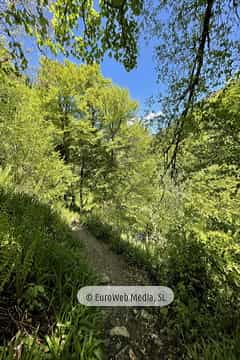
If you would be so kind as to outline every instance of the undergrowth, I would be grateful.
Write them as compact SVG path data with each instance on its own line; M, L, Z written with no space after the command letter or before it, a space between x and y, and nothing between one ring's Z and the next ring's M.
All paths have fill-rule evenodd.
M84 221L92 232L100 239L109 243L116 252L123 253L130 262L145 268L159 285L172 287L175 295L173 303L167 307L161 308L153 313L159 318L161 334L179 359L188 359L219 360L228 359L235 360L239 359L239 345L240 341L239 334L240 325L239 320L239 310L240 306L239 293L238 247L229 242L223 243L224 235L221 233L221 242L218 244L218 233L209 232L209 238L201 237L201 232L193 228L187 232L185 226L179 224L179 228L169 234L168 242L163 244L155 242L142 243L117 231L97 217L90 217Z
M81 242L73 239L69 228L60 215L48 206L25 194L20 194L0 189L0 340L0 360L24 359L80 359L93 360L102 358L102 344L100 339L101 317L99 310L84 307L77 302L77 292L81 287L96 283L97 279L85 262L83 254L83 246Z

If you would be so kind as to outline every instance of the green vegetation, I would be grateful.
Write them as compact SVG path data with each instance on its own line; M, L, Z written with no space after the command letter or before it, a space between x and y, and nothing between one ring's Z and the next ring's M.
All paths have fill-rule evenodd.
M101 359L102 345L99 333L101 328L100 313L93 309L89 310L77 303L76 293L82 286L96 283L97 278L88 267L84 259L84 252L82 243L73 239L68 224L69 219L73 216L69 210L63 210L64 196L76 180L70 166L66 164L55 149L56 145L54 126L44 120L41 110L42 103L37 87L28 85L26 79L16 76L12 71L9 63L9 70L1 72L0 107L0 137L1 141L0 170L0 313L0 358L9 360L21 356L21 359Z
M239 42L234 36L236 27L229 14L238 10L238 3L214 0L198 1L161 1L154 14L151 6L143 6L142 1L100 1L96 10L92 1L56 1L39 0L31 2L12 1L0 3L1 33L5 34L5 43L0 39L0 350L0 360L26 359L103 359L104 353L101 339L102 321L99 310L84 307L77 303L76 294L81 286L98 283L98 276L87 266L82 243L73 239L68 223L76 217L99 238L110 243L115 251L123 253L131 262L146 269L159 284L171 287L175 295L174 302L168 307L155 310L153 315L158 317L165 346L176 359L238 360L240 337L240 133L239 125L240 107L240 82L238 74ZM138 103L130 98L127 90L120 88L102 76L98 63L106 53L123 63L128 70L136 65L139 27L138 18L145 14L145 26L150 24L150 35L160 36L160 44L156 48L159 59L160 78L167 79L169 94L164 99L165 117L156 134L137 116ZM61 52L66 58L72 55L87 62L77 66L66 59L61 63L42 56L37 73L31 81L21 70L28 65L24 45L19 39L19 29L41 48L48 48L55 54ZM170 9L172 15L164 24L158 19Z
M11 64L1 74L0 130L2 149L0 159L1 211L0 216L1 250L0 263L1 306L4 310L16 305L18 310L11 321L4 318L10 325L1 329L6 346L2 343L2 358L12 359L17 342L21 348L46 358L100 358L101 346L98 331L101 327L98 312L83 308L76 304L76 293L80 286L93 282L94 278L84 261L82 244L72 239L62 214L74 217L74 212L79 213L81 222L86 224L100 238L112 242L114 250L126 253L130 261L145 267L160 283L171 287L175 294L175 303L157 314L164 330L164 335L178 356L201 357L213 359L238 358L240 289L239 246L239 131L238 126L240 89L238 80L232 82L223 90L195 106L184 129L184 140L177 165L178 181L173 182L163 166L163 155L174 131L174 127L164 128L156 135L152 135L136 116L137 103L130 99L129 94L102 77L98 65L75 65L69 62L63 63L42 59L36 82L31 84L22 76L18 76L11 71Z
M74 241L66 224L57 213L50 209L48 205L41 203L37 199L24 194L5 191L1 189L0 194L0 232L1 236L0 257L1 279L0 277L1 293L0 307L1 311L1 321L0 330L1 336L0 359L16 359L16 352L21 355L21 359L79 359L79 353L82 359L99 359L101 352L101 344L96 328L99 321L99 314L78 304L76 298L77 290L84 285L94 283L95 278L88 268L83 258L83 249L80 242ZM9 342L8 347L5 342Z
M128 91L113 85L111 81L103 78L97 65L75 65L67 61L63 64L43 58L36 80L33 84L25 77L14 72L10 62L1 70L0 107L0 135L2 146L0 158L0 184L1 188L0 229L0 262L1 274L0 279L1 309L9 315L3 315L1 331L2 337L1 349L2 357L9 359L16 357L16 351L21 352L22 359L32 356L53 359L93 359L101 358L102 343L100 339L101 325L99 310L82 308L77 302L76 296L78 288L97 282L97 274L92 274L84 260L84 249L80 242L72 239L67 223L79 214L82 221L98 211L117 222L126 230L130 225L143 229L148 216L148 206L153 196L153 188L149 186L149 176L154 176L154 155L151 148L153 138L136 117L137 103L130 98Z
M149 206L145 205L148 216L141 223L137 221L130 222L127 216L129 209L125 208L124 216L113 210L112 203L109 203L110 213L118 215L118 219L108 217L108 210L103 215L101 206L94 211L95 217L90 216L87 221L91 230L98 236L111 242L115 250L126 253L130 261L146 267L160 283L171 287L175 294L175 300L168 308L160 310L159 319L161 326L166 332L161 334L169 339L178 357L188 354L188 358L221 359L239 359L239 345L240 269L240 234L239 209L240 203L239 182L240 178L239 147L240 134L239 129L239 106L240 90L239 81L234 81L221 91L197 106L189 118L188 125L184 130L185 134L184 147L179 155L178 170L178 183L167 178L167 174L161 183L161 177L149 179L148 187L155 182L154 193ZM169 140L169 134L175 129L163 129L153 140L153 152L162 153ZM165 171L157 159L158 174ZM145 243L137 239L144 229ZM138 219L145 208L143 202L143 207L139 209ZM129 226L125 224L126 218Z
M8 38L8 43L11 56L15 61L16 68L26 68L28 61L25 49L21 40L21 35L32 37L39 49L47 49L56 54L61 53L67 56L72 55L89 63L101 60L106 52L117 60L123 63L126 69L130 70L136 65L137 57L137 42L138 30L137 18L140 14L143 8L143 1L135 0L133 1L129 0L125 2L116 0L112 1L72 1L58 0L54 2L46 0L35 0L30 3L28 1L14 2L3 1L0 5L1 33Z

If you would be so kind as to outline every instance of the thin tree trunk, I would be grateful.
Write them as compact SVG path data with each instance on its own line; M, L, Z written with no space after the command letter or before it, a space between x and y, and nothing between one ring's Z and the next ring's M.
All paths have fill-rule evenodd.
M84 178L84 171L85 161L83 157L80 171L80 212L83 212L84 204L84 196L83 192Z

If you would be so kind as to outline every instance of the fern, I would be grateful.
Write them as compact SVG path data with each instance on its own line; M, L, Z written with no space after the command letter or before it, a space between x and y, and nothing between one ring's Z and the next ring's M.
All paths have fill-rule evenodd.
M18 299L22 296L25 283L29 274L31 271L35 253L36 247L38 242L38 238L35 238L32 242L30 246L27 248L22 248L21 255L17 257L16 270L16 293Z
M5 187L11 184L12 180L11 169L11 167L9 166L3 169L0 166L0 186L5 186Z
M20 247L18 243L14 240L8 218L6 212L2 211L0 214L0 292L2 291L5 285L10 279L12 274L16 268L15 260L19 257L20 251Z

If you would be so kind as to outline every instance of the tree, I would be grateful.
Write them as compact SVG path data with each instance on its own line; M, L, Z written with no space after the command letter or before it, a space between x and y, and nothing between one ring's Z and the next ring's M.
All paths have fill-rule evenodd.
M54 150L53 140L54 128L45 122L41 115L39 98L36 90L26 85L24 78L18 78L11 74L10 78L4 73L0 73L1 78L0 95L0 137L1 143L0 166L0 171L8 175L6 181L15 191L33 194L42 200L52 203L63 200L63 196L69 185L74 181L74 177L69 167L60 160L59 155Z
M239 18L238 14L239 8L238 2L226 0L181 1L167 0L157 4L147 3L145 13L145 25L151 37L155 37L157 43L155 50L158 80L163 82L168 88L167 96L163 95L161 99L165 115L164 126L176 123L171 141L165 152L168 156L167 169L171 167L173 174L176 167L176 160L180 145L184 137L184 129L187 125L189 113L197 102L208 94L216 90L234 76L239 69Z
M88 89L98 86L104 86L108 81L104 80L97 65L88 66L86 65L78 66L68 61L63 64L43 58L41 62L37 83L40 92L41 102L45 120L53 123L56 128L56 146L65 162L70 162L70 148L72 134L71 127L75 121L85 118L88 111L88 106L86 96Z
M79 179L77 184L79 197L79 206L82 211L92 206L90 203L105 201L113 196L115 189L113 178L117 179L117 174L119 167L117 158L121 151L127 151L129 146L126 141L124 133L129 120L134 118L137 107L137 103L130 98L128 91L115 86L108 80L103 78L97 65L84 65L78 66L66 61L63 65L43 58L39 73L37 84L40 94L43 115L46 121L52 123L55 128L55 148L60 154L65 163L69 164ZM70 193L71 206L76 208L75 200L76 186Z
M42 111L45 121L55 126L55 149L64 161L71 166L73 170L80 178L78 182L80 189L80 206L83 207L83 185L86 174L85 167L88 161L88 166L90 166L91 162L95 163L94 158L91 157L89 151L94 147L93 144L97 141L92 116L94 110L89 108L89 95L91 91L108 85L109 81L103 78L97 65L84 65L78 66L67 61L63 64L43 58L42 60L37 81L37 86L40 95ZM65 195L66 202L70 197L70 206L76 209L75 198L75 188L72 188L69 193Z
M89 168L89 175L88 186L97 203L103 203L111 199L114 201L114 195L116 191L116 182L118 178L118 174L121 164L119 164L118 158L121 153L126 155L129 147L125 138L125 129L129 128L128 123L135 115L138 104L130 98L128 91L120 88L111 84L104 87L97 87L89 89L86 94L86 100L88 105L89 115L89 119L91 126L96 130L96 139L98 139L98 150L94 146L94 154L91 162L95 167Z
M7 40L12 57L16 60L20 59L22 67L27 67L27 60L24 48L17 34L19 29L28 36L33 36L39 49L46 47L55 53L60 51L66 56L72 55L89 63L101 60L106 52L117 60L123 63L126 69L130 70L136 65L137 53L137 42L138 32L137 19L142 9L142 0L129 0L125 1L117 0L110 1L106 0L95 3L92 1L83 1L79 0L75 1L58 0L53 2L47 0L19 1L8 1L3 0L0 5L1 31Z

